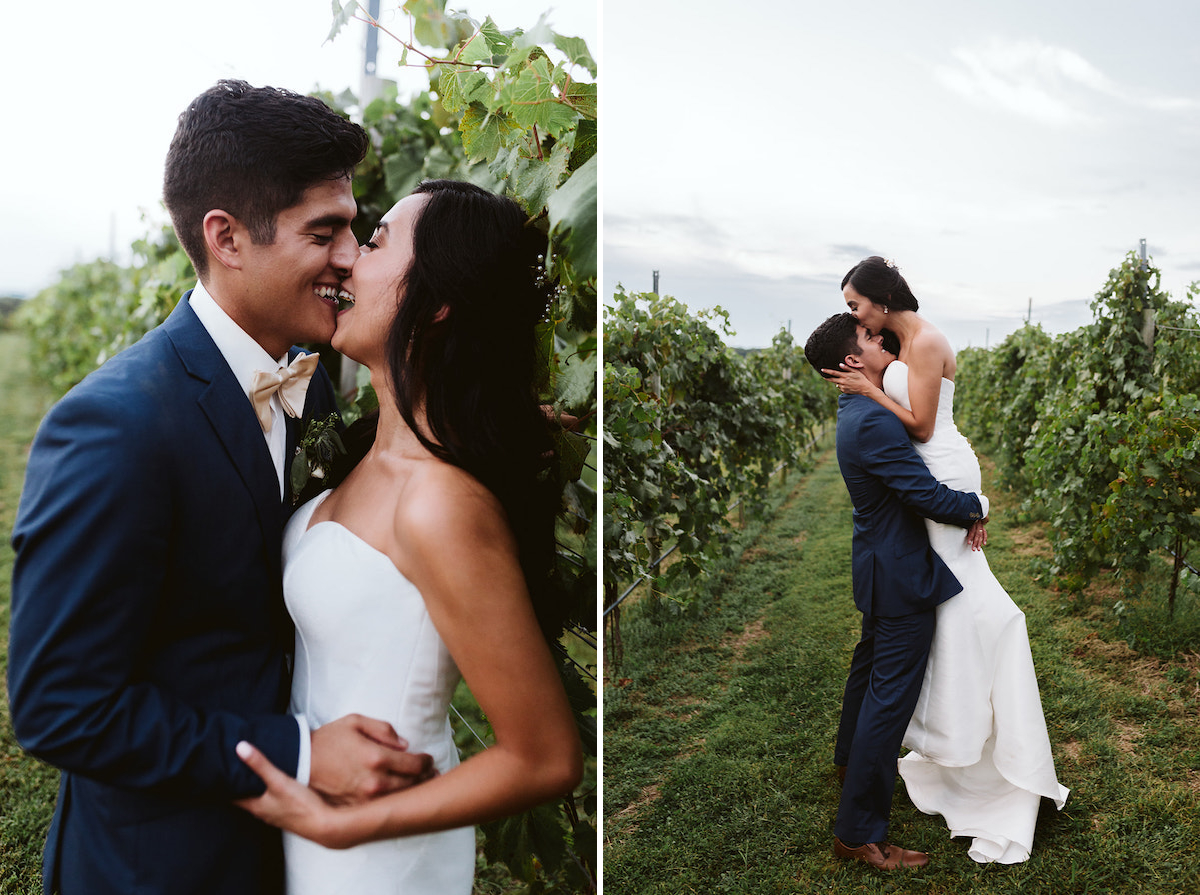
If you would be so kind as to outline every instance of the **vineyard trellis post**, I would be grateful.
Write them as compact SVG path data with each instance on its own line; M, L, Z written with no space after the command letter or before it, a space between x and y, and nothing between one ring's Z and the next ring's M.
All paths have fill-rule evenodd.
M1147 294L1148 286L1149 267L1147 255L1147 242L1144 237L1139 240L1140 265L1143 276L1141 287L1143 307L1143 316L1142 339L1147 348L1153 353L1155 333L1156 315L1155 309L1148 304L1148 298Z

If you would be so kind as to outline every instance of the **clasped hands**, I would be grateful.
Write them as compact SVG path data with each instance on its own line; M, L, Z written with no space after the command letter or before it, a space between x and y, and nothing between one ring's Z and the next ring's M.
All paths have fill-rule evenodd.
M267 823L298 834L331 848L346 847L354 842L340 841L341 828L332 822L337 812L385 794L405 789L437 776L430 754L407 752L408 745L388 723L352 713L312 731L310 786L305 786L280 770L252 744L244 742L237 745L238 756L267 784L262 796L238 800L236 804Z

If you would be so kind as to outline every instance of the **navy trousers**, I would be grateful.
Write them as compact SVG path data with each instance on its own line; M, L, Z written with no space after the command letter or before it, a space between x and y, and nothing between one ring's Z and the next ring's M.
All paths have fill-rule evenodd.
M919 697L936 623L935 609L920 613L895 617L863 616L861 639L856 645L844 694L834 762L847 768L834 830L836 836L844 842L886 842L901 742Z

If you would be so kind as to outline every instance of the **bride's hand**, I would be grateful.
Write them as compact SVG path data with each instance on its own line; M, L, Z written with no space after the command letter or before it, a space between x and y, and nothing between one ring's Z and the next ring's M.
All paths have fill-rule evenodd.
M257 748L244 741L237 745L238 757L266 783L266 791L258 797L239 800L234 803L267 823L296 834L330 848L344 848L350 843L340 842L337 820L339 810L325 801L319 794L278 769Z
M828 374L830 381L836 385L843 394L867 394L874 387L861 371L846 368L843 364L840 370L822 370L823 374Z

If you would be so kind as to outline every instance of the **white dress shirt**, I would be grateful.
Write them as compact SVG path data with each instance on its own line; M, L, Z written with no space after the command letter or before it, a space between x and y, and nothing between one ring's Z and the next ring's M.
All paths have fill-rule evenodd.
M226 361L247 398L250 412L255 413L249 398L255 371L273 371L288 364L288 354L279 359L274 359L222 309L199 281L191 293L190 304ZM271 431L263 434L273 462L279 483L281 503L284 498L283 464L286 447L286 428L284 411L277 392L270 400L272 419ZM311 767L311 734L306 720L302 717L296 717L300 733L296 780L307 784Z

